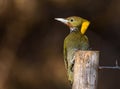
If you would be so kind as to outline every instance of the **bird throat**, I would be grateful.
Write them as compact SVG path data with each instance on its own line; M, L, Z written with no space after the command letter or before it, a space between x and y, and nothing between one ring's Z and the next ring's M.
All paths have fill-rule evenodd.
M79 31L80 30L76 27L70 27L70 33L75 31Z

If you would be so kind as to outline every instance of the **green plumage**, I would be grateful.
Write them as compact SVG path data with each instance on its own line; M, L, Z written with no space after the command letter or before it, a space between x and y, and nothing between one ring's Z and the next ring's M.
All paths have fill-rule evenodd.
M77 30L72 32L65 38L64 43L64 60L66 69L67 69L68 79L72 84L73 81L73 72L74 58L74 53L78 50L88 50L89 46L88 38L84 35L81 34L79 30Z
M64 18L54 18L57 20L67 25L70 29L70 34L65 38L64 43L64 50L63 48L64 52L64 57L65 67L67 71L68 79L71 83L72 85L73 79L73 73L74 69L73 71L74 63L74 53L78 50L88 50L89 46L89 44L87 36L83 34L86 32L86 31L90 23L89 21L80 17L74 16L70 16L72 17Z

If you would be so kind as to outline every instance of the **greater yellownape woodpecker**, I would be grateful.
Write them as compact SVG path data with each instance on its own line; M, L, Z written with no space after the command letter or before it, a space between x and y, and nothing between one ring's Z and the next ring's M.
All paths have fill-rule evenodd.
M67 25L70 29L70 33L64 40L64 51L63 49L64 53L64 57L65 67L67 71L68 79L71 83L72 85L73 81L73 73L74 69L73 71L74 63L74 53L78 50L88 50L89 48L89 44L88 39L86 35L84 35L90 23L89 21L80 17L74 16L70 16L72 17L64 18L55 18L55 20L57 20Z

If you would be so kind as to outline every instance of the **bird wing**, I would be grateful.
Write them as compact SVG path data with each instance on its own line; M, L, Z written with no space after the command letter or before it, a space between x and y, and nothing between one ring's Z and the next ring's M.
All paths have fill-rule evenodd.
M84 50L88 50L89 48L89 43L88 39L86 35L84 35L83 37L82 35L81 42L82 46L81 49Z
M68 69L68 65L67 56L67 51L65 41L64 43L63 51L64 55L64 60L66 71Z

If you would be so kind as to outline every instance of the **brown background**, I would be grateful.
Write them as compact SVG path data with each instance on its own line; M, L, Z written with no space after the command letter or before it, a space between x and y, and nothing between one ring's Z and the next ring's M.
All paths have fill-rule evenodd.
M54 20L55 17L66 17L74 15L83 17L91 21L89 28L86 34L90 41L91 49L100 51L100 65L106 65L115 66L115 60L117 59L120 65L120 0L0 0L0 89L71 89L69 83L68 83L64 66L63 57L62 53L63 41L66 36L69 32L69 28L61 23ZM98 89L120 89L120 70L100 70L99 73Z

